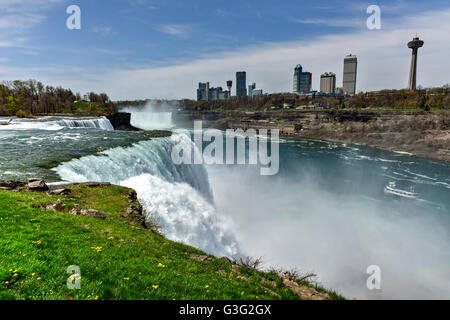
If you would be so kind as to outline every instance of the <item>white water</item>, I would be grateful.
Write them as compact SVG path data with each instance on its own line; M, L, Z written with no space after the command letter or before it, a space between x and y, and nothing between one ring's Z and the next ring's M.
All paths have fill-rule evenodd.
M100 117L102 118L94 119L63 119L59 121L58 120L58 124L65 127L74 128L95 128L108 131L113 131L114 129L112 125L109 120L105 117Z
M153 101L148 101L146 105L142 107L125 107L121 108L121 111L131 113L131 125L141 129L148 130L164 130L171 129L175 127L175 125L172 120L172 114L169 110L175 107L169 104L165 104L157 106L155 106ZM166 110L168 111L161 111Z
M105 117L85 119L73 118L69 118L57 119L53 117L41 117L36 119L20 119L14 118L9 125L0 125L0 131L21 130L36 130L55 131L60 130L64 128L94 128L109 131L115 130L109 120ZM0 120L3 121L3 118Z
M100 181L123 185L135 189L148 217L153 214L162 224L164 233L169 239L186 243L218 256L236 256L239 252L238 246L233 234L228 228L226 222L219 217L214 207L212 194L206 169L202 166L196 165L174 165L171 156L171 150L175 144L189 144L198 153L195 146L187 136L181 135L175 135L169 138L154 139L150 141L142 141L129 148L117 148L111 149L94 156L86 156L60 165L55 170L64 180L74 182Z
M174 127L172 120L172 112L132 112L131 121L131 125L146 130L159 130L170 129Z

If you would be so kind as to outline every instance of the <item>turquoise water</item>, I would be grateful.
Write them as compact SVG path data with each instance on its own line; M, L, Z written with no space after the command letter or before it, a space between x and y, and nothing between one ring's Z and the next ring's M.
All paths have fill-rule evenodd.
M101 180L134 187L148 215L156 216L163 225L165 233L171 239L187 243L217 255L237 256L241 255L262 256L268 267L297 268L301 271L318 273L318 282L351 298L450 298L450 164L412 157L408 155L359 146L300 139L284 139L280 144L280 172L274 176L260 176L259 166L225 165L174 165L170 156L173 146L180 143L194 147L188 137L181 135L152 139L147 132L112 132L104 119L86 119L82 122L73 123L73 119L43 118L36 120L14 120L12 126L0 127L0 179L22 178L40 176L51 182ZM382 191L389 181L394 181L403 188L413 187L420 195L418 199L405 199L387 195ZM381 290L371 291L366 288L366 268L371 265L378 265L381 270ZM153 125L149 122L146 127L150 130ZM155 116L147 116L153 122Z

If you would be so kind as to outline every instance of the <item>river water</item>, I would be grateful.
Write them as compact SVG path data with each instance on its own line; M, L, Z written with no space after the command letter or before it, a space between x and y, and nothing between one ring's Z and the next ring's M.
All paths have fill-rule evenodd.
M280 143L280 170L276 176L261 176L258 166L234 165L174 165L170 155L175 144L190 146L198 153L188 136L180 134L163 138L151 138L148 132L121 132L113 130L106 118L79 119L44 117L33 120L14 119L10 126L0 126L0 179L20 179L39 176L52 183L92 181L106 181L135 188L147 214L156 217L162 224L165 235L172 240L184 242L219 256L233 256L246 255L263 258L266 267L296 268L302 272L315 272L318 276L317 281L326 287L334 289L348 297L363 299L450 298L450 164L412 157L408 155L361 146L300 139L283 139ZM167 113L140 115L132 115L132 123L148 130L175 127ZM391 181L404 188L413 187L420 195L418 199L397 198L384 193L383 188ZM381 271L381 290L367 290L367 267L377 265Z

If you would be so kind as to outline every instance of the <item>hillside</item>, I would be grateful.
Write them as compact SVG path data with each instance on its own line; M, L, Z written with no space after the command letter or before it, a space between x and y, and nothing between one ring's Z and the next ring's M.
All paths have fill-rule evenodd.
M0 299L62 300L163 299L214 299L342 299L339 295L326 291L298 278L293 272L283 276L279 271L263 272L254 269L248 262L235 263L226 258L213 257L186 245L170 241L158 233L148 229L141 214L142 210L136 199L136 193L132 189L106 184L87 183L68 186L69 190L57 195L51 195L45 192L29 192L25 183L8 182L2 181L0 191L0 251ZM66 284L68 277L67 268L74 265L80 266L81 290L69 290ZM154 223L150 228L157 231Z

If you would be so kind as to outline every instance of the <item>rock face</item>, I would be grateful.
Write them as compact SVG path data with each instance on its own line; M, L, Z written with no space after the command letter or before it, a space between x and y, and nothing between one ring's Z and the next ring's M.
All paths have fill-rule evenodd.
M111 116L107 116L108 120L110 121L112 125L115 130L132 131L138 131L142 130L131 125L131 115L132 114L128 113L119 112Z
M91 188L102 188L102 187L111 185L110 183L106 182L107 183L101 182L87 182L82 184L85 186Z
M16 189L25 187L25 183L21 181L11 180L0 180L0 190L14 190Z
M101 211L95 209L83 208L78 204L76 204L74 208L73 210L72 208L71 214L76 215L87 216L96 218L101 219L105 219L108 217L107 214Z
M44 180L37 178L30 178L32 179L28 179L27 189L30 191L48 191L49 189Z
M54 195L66 195L71 193L71 190L66 188L62 188L64 189L57 189L49 192L49 194Z
M101 219L106 219L107 217L107 216L104 212L94 209L81 209L80 214L82 216L87 216L96 218Z
M58 199L56 202L45 207L46 210L50 210L54 211L63 212L66 206L62 201L61 199Z
M145 218L143 214L143 208L141 204L139 202L137 198L137 194L135 190L131 190L128 195L129 202L129 206L127 207L125 212L124 217L128 217L138 221L140 224L146 227Z

